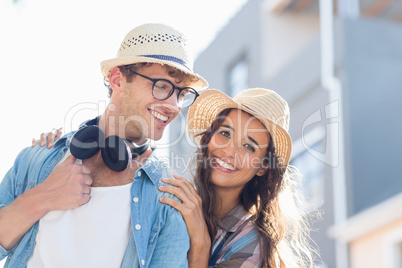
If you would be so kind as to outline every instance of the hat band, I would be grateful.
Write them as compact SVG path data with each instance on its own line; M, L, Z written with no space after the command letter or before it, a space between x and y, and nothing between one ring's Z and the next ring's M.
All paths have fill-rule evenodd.
M174 56L160 55L140 55L138 56L152 58L160 60L172 61L178 63L182 65L191 72L193 72L191 68L188 67L186 62L179 58L173 57Z

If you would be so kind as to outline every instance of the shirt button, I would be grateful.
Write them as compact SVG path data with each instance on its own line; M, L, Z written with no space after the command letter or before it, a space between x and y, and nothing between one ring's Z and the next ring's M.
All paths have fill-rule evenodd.
M142 174L141 171L138 171L137 175L138 175L139 178Z
M135 197L133 198L133 202L137 203L139 200L139 198Z
M138 230L142 229L141 228L141 227L138 223L136 226L135 224L135 229Z
M145 261L143 260L141 260L141 264L144 265L145 265Z

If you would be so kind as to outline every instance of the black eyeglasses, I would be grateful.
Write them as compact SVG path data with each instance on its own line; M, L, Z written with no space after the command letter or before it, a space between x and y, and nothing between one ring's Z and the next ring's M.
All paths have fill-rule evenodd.
M155 99L160 100L165 100L169 98L173 94L175 90L178 90L177 97L178 107L185 108L183 107L188 107L193 103L199 95L197 91L190 87L179 88L174 86L173 83L168 80L164 79L154 79L140 74L136 72L133 73L140 76L153 82L152 89L152 94Z

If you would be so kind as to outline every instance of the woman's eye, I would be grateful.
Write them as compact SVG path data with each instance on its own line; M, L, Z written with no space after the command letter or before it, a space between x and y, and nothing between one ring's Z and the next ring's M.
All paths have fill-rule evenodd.
M220 134L225 137L228 138L230 138L230 133L226 131L220 131Z
M245 147L247 149L253 152L255 152L255 148L251 145L250 144L246 144Z

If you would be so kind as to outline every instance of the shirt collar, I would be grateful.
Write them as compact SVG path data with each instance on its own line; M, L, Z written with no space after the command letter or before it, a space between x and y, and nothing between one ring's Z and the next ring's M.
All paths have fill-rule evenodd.
M148 157L146 161L139 169L140 170L142 169L147 174L149 178L152 182L154 184L161 178L163 170L166 169L163 162L161 162L155 154L154 150L151 155Z
M236 232L239 227L247 220L252 216L249 212L245 210L245 208L241 205L239 205L233 209L220 221L218 225L223 229L226 231L231 232Z
M70 132L64 135L58 140L55 143L54 148L56 148L60 146L64 146L68 148L70 147L70 144L71 138L74 134L77 131L72 131L74 132Z

